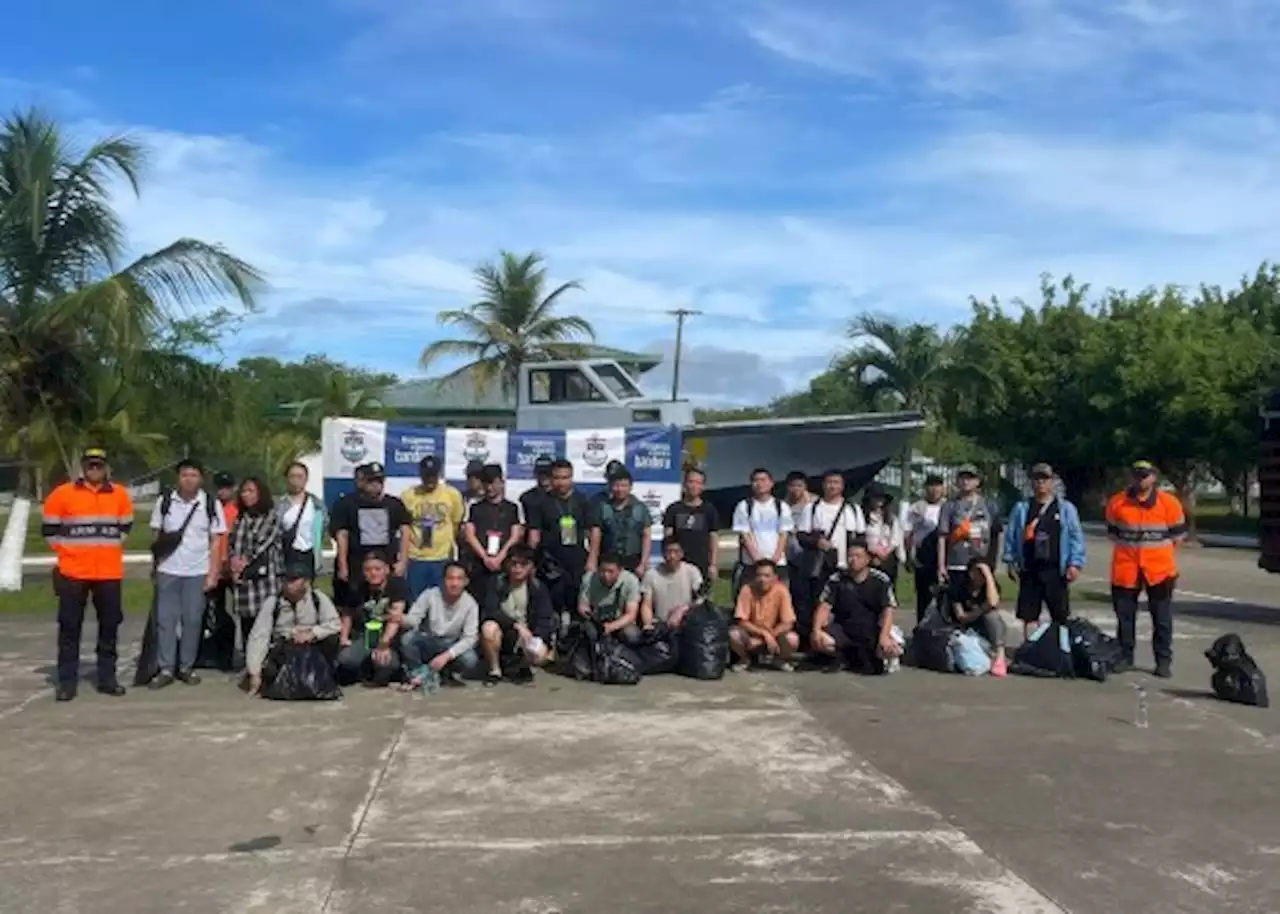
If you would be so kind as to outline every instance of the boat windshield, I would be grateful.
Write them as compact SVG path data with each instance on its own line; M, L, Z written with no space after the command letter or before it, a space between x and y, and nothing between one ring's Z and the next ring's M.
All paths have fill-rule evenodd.
M595 373L608 388L613 395L622 400L640 398L644 395L627 374L614 364L597 364L591 366Z

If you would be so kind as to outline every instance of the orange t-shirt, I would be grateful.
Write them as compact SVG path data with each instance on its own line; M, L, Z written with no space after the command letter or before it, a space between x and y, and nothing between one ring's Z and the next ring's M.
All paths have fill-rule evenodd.
M739 594L736 606L735 617L740 621L747 621L772 633L780 624L794 629L796 618L788 587L780 581L775 581L773 587L760 596L752 585L744 586Z

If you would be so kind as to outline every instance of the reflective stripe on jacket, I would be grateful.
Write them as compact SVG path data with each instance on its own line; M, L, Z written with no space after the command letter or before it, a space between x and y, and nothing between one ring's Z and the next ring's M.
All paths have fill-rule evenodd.
M1135 490L1130 489L1118 493L1109 500L1106 511L1108 537L1113 541L1111 584L1134 589L1141 581L1152 586L1178 575L1174 546L1186 538L1188 528L1182 506L1177 497L1156 488L1145 500Z
M65 577L84 581L121 580L124 574L123 539L130 531L134 522L132 501L125 486L106 482L95 488L82 479L60 485L51 492L43 505L42 532L56 555L58 571Z

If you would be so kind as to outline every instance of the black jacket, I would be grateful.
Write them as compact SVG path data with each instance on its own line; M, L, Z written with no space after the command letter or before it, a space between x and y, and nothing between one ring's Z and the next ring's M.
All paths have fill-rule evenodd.
M528 614L528 626L533 635L545 641L552 637L558 628L558 623L547 587L535 577L531 577L527 583L529 597ZM495 621L505 629L515 623L500 607L509 594L510 587L505 573L492 576L481 607L481 618L485 621Z

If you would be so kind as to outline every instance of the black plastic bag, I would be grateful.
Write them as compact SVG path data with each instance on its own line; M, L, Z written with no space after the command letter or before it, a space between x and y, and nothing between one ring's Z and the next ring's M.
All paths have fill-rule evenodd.
M557 666L560 674L569 678L587 681L593 677L593 660L591 638L594 633L587 630L590 623L578 623L572 625L560 644L558 650L559 660Z
M1246 650L1240 637L1233 633L1219 637L1205 653L1214 668L1211 681L1214 692L1222 700L1263 708L1269 707L1266 677Z
M639 683L643 675L642 663L635 651L611 636L604 636L593 642L593 681L609 685L634 685Z
M646 675L650 675L675 672L679 664L679 634L660 621L652 631L645 633L644 642L636 651L640 659L642 671Z
M955 673L954 655L950 646L957 629L949 620L949 615L946 610L946 591L941 589L935 598L935 604L929 608L913 630L909 646L909 652L913 665L920 669L946 673Z
M274 659L278 664L274 673L264 685L260 694L264 699L284 701L324 701L341 699L342 692L336 681L334 669L320 648L312 644L299 644L287 642L273 648Z
M195 666L199 668L214 669L228 672L233 670L237 631L236 622L214 596L210 595L206 599L199 652ZM251 625L253 620L246 620L245 625Z
M158 639L157 632L157 595L153 588L151 607L144 631L140 652L137 659L137 664L133 683L134 687L142 687L151 682L159 673Z
M708 602L693 607L687 614L681 638L678 665L679 673L687 677L703 680L714 680L722 678L728 663L729 647L729 623L727 613Z
M1071 649L1074 672L1077 677L1105 682L1121 660L1122 652L1117 641L1104 633L1094 623L1082 618L1071 618L1066 623Z
M1076 678L1076 669L1069 632L1065 627L1055 622L1039 627L1029 640L1025 641L1017 650L1009 667L1009 671L1017 674L1044 678Z

